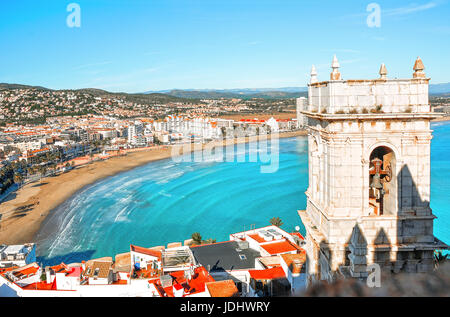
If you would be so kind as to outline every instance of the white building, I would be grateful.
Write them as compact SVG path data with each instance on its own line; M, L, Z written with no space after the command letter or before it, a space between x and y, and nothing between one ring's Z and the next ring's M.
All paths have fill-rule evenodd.
M33 242L28 244L18 245L0 245L0 268L4 267L17 266L21 267L36 261L36 246Z
M128 143L132 145L141 146L142 146L146 144L146 139L144 136L144 128L142 124L138 122L135 122L135 124L129 126L128 129Z
M307 100L305 97L301 97L296 99L296 106L297 124L297 128L300 129L301 129L307 126L306 116L301 112L307 110Z

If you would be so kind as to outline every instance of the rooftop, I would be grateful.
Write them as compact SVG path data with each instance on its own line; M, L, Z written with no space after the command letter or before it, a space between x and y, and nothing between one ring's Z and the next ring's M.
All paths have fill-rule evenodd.
M191 247L195 259L211 272L218 271L227 271L245 269L250 269L255 267L255 259L261 256L259 252L250 248L240 249L237 241L229 241L228 242L224 242L206 245L195 246Z
M219 281L206 283L206 286L212 298L213 297L237 297L239 293L239 292L233 280L225 280L223 281Z
M386 65L382 64L379 71L380 77L375 79L351 80L343 80L339 71L340 65L335 55L332 62L332 70L329 80L319 82L317 78L317 72L314 66L311 72L311 79L309 85L309 105L304 105L302 110L314 113L339 114L358 114L371 112L371 115L385 113L429 113L430 109L428 97L428 85L430 79L425 76L423 64L419 56L415 62L414 71L412 78L402 79L392 79L387 77L388 71Z
M86 268L84 272L83 273L85 277L102 278L107 278L112 267L113 261L112 263L112 258L106 257L107 258L102 258L88 261L86 264Z
M273 267L275 268L271 268L262 270L249 270L250 277L256 280L268 280L284 278L286 277L286 275L284 271L281 267Z
M185 271L176 271L166 275L163 277L169 277L169 285L162 285L160 279L149 280L149 284L154 284L157 290L162 297L175 297L174 289L179 290L184 289L183 296L196 294L204 292L206 288L206 283L214 282L214 279L212 278L204 267L196 267L193 272L194 273L190 278L186 278Z
M270 254L273 255L291 252L302 250L299 247L290 242L286 240L283 241L275 242L264 244L261 245L261 249L262 248Z
M261 264L266 268L270 268L274 267L281 266L281 264L280 257L276 256L268 256L266 257L262 257L258 259Z
M148 255L161 259L161 251L159 251L152 249L142 247L131 245L130 246L130 250L134 252L140 253Z
M290 271L294 274L300 274L304 265L306 261L306 252L301 252L303 253L293 254L282 254L281 257L286 264Z

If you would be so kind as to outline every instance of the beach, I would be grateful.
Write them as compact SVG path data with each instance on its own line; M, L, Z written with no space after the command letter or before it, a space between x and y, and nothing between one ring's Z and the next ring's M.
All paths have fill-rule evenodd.
M450 116L444 116L437 118L431 121L434 122L449 121L450 121Z
M39 182L28 184L19 190L10 194L0 205L0 244L17 244L29 242L33 242L36 234L49 213L81 189L106 177L130 170L153 161L170 158L172 154L172 146L160 146L141 151L131 152L126 155L112 157L106 160L93 162L76 168L68 172L56 176L44 178ZM258 136L226 140L232 144L244 143L256 141ZM280 138L285 138L306 135L306 131L293 131L278 134ZM214 141L208 147L222 145L222 141Z

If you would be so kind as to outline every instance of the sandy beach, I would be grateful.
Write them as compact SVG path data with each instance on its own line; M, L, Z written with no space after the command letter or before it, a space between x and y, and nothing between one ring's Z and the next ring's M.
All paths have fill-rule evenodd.
M442 116L442 117L432 120L432 122L448 121L450 121L450 116Z
M10 194L0 205L0 244L16 244L32 242L42 223L50 212L69 198L82 188L106 177L127 171L153 161L170 158L172 154L172 148L167 145L129 153L124 156L116 156L104 161L98 161L78 167L68 172L56 176L44 178L40 181L28 184L19 190ZM306 131L295 131L291 132L280 133L279 138L285 138L306 135ZM233 139L232 144L245 143L258 140L256 137ZM222 141L215 141L213 146L221 145Z

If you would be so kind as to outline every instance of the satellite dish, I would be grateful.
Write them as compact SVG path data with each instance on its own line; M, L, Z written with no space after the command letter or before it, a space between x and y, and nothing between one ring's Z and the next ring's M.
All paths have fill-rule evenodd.
M295 228L296 231L299 231L300 229L299 225L298 227L297 225Z

